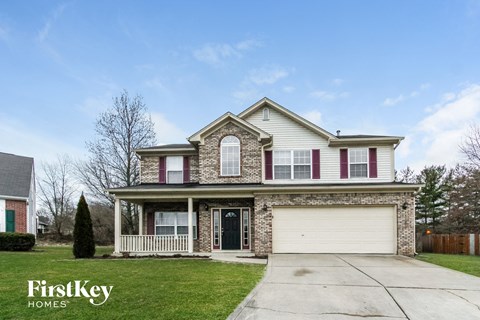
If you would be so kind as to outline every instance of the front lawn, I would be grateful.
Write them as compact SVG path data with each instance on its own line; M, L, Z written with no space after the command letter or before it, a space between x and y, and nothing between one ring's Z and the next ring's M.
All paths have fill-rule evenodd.
M480 277L480 256L458 255L443 254L425 253L420 253L416 258L420 260L438 265L473 275L479 277Z
M101 259L73 260L72 247L39 247L33 252L0 252L0 319L170 319L225 319L253 288L263 275L265 266L241 264L230 264L201 259ZM89 288L94 285L113 286L109 299L102 305L93 307L88 298L79 297L65 298L28 298L28 280L46 280L48 285L66 284L71 281L80 280L91 280L86 287ZM40 308L29 307L29 301L55 301L67 301L65 308L44 307ZM112 248L97 248L97 255L112 252Z

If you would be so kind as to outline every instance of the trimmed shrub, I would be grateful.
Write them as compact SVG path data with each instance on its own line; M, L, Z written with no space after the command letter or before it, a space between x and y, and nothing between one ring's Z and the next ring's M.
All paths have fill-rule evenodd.
M73 252L75 258L92 258L95 253L95 244L94 240L92 223L89 209L86 201L82 193L77 207L77 211L75 217L75 223L73 235L74 239Z
M7 232L0 232L0 251L30 251L35 244L35 235L27 233Z

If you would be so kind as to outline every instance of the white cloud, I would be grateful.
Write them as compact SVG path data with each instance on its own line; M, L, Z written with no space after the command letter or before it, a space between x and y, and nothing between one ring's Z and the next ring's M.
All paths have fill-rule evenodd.
M317 110L312 110L302 115L305 119L309 120L309 121L318 125L321 123L322 117L321 113Z
M159 144L182 143L187 143L186 138L189 136L186 132L179 128L173 123L168 120L162 113L151 113L151 117L154 124L155 131L157 136L157 140Z
M233 92L233 97L238 100L243 101L252 101L256 99L258 100L260 96L260 94L256 89L252 88L250 89L241 89Z
M65 9L68 3L64 3L59 5L54 9L52 13L43 26L38 32L37 37L36 39L41 43L45 41L47 38L50 32L52 26L60 17Z
M244 51L253 49L254 48L260 47L263 45L260 41L252 39L248 39L250 40L245 40L238 43L234 46L239 50Z
M439 102L430 114L416 124L411 133L409 133L407 146L402 149L402 145L400 145L398 155L403 158L410 157L415 158L413 163L411 163L411 167L417 170L422 169L425 165L440 164L445 164L449 166L453 166L457 163L462 161L463 157L459 150L459 145L468 132L471 123L480 123L480 84L473 84L465 88L457 94L453 93L448 93L442 96Z
M62 141L62 137L54 137L46 135L40 131L36 130L13 118L8 118L4 115L0 114L0 122L3 124L0 127L0 144L1 148L0 152L10 153L34 158L36 166L42 161L52 161L56 159L58 153L62 153L69 154L73 159L78 159L84 157L84 150L73 145L73 144Z
M291 93L295 91L296 88L293 86L284 86L282 89L283 91L287 93Z
M388 97L384 99L383 104L385 106L393 106L405 101L416 97L420 95L422 91L424 91L430 88L432 86L428 83L422 83L418 88L418 89L413 90L408 94L400 94L396 97Z
M344 79L338 78L336 78L332 80L332 84L336 86L339 86L343 84L344 83Z
M9 31L7 27L0 25L0 40L7 41L9 33Z
M238 58L242 57L244 52L252 49L261 46L261 42L256 40L250 39L239 42L235 44L219 43L209 43L204 45L200 48L193 51L193 55L198 61L203 62L216 67L219 67L224 65L228 59L233 58Z
M147 87L157 89L161 91L164 91L166 88L162 81L157 77L155 77L153 78L146 81L145 80L145 84Z
M266 66L256 69L252 69L249 73L248 79L252 82L257 85L273 84L279 80L288 76L289 72L285 69L277 66Z
M332 101L341 98L346 98L350 95L349 94L348 92L335 92L319 90L317 90L310 93L311 96L325 101Z
M383 103L383 105L388 106L392 106L397 104L405 100L405 97L402 95L400 95L394 98L386 98Z

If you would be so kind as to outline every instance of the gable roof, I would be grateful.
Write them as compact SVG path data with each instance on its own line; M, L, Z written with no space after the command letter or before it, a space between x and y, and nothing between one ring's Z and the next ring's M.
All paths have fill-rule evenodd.
M272 137L271 135L262 130L250 123L236 116L230 112L228 112L223 115L212 122L188 138L187 140L193 144L199 144L203 143L204 138L208 136L218 128L230 122L235 124L241 127L250 132L258 137L259 141L270 141Z
M396 136L385 136L363 135L352 135L338 136L331 133L316 125L270 99L266 97L263 98L239 114L238 117L244 119L258 110L265 107L271 108L284 115L303 126L322 136L328 140L329 146L340 146L359 145L375 143L375 144L390 145L397 145L405 138Z
M0 196L28 198L29 197L34 160L33 158L14 155L0 152Z
M266 97L264 97L238 115L239 118L244 119L258 110L267 106L274 109L280 113L284 115L303 126L322 136L327 139L334 139L337 137L329 132L323 129L304 118L298 115L277 103L270 99Z

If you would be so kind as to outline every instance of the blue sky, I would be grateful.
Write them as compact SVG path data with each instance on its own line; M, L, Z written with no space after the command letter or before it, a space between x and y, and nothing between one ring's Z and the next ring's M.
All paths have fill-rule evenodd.
M332 132L340 129L343 134L384 134L406 136L397 152L397 170L409 165L417 169L432 164L453 164L462 160L457 146L471 123L478 123L480 118L480 1L353 1L19 1L0 1L0 151L36 157L36 162L53 160L57 154L67 153L76 158L85 157L84 141L92 138L95 117L111 105L111 99L124 89L143 96L156 124L159 143L184 142L186 137L227 111L237 113L266 96Z

